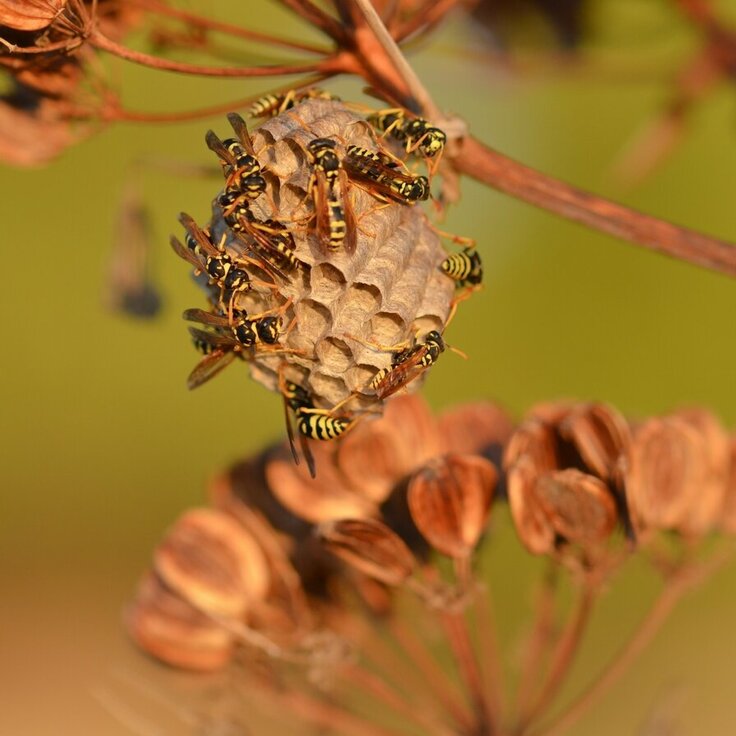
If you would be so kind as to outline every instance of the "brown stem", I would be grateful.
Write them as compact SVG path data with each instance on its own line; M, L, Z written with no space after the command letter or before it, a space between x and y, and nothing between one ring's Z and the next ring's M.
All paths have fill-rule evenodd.
M587 579L583 585L574 615L570 619L557 644L544 686L529 710L520 717L517 733L522 734L546 710L565 682L568 673L587 627L599 587Z
M684 261L736 277L736 247L729 243L642 213L576 188L518 162L486 146L471 136L461 142L457 153L453 155L452 164L458 171L507 194L586 226Z
M278 0L283 4L310 24L319 29L335 41L340 47L344 47L347 43L348 39L345 29L333 18L327 14L309 0Z
M460 0L427 0L422 8L415 12L411 18L397 28L394 34L394 38L399 42L404 40L420 31L423 33L434 28L453 9L460 4Z
M183 122L200 119L248 107L263 95L259 94L206 107L176 112L153 112L132 110L113 105L95 115L96 119L107 121L138 122L147 123L162 123ZM277 92L286 89L308 87L318 83L332 76L324 73L324 75L315 75L279 88Z
M462 612L441 612L441 620L443 624L458 668L474 707L476 720L476 727L473 733L487 735L496 734L496 723L495 714L491 713L485 694L481 673L475 657L474 648L469 636Z
M516 694L516 702L515 713L528 712L533 685L545 668L554 626L554 607L556 594L559 581L559 567L556 562L550 561L542 580L541 587L535 603L534 621L529 636Z
M532 736L552 736L567 733L569 728L621 677L654 637L678 602L686 593L706 580L718 569L733 558L734 548L728 547L702 565L684 566L667 580L665 586L645 617L632 635L599 675L592 681L578 697L550 722L532 734Z
M320 72L325 68L325 61L321 61L302 65L277 65L246 67L215 67L195 65L163 59L125 47L108 38L98 31L94 31L89 38L90 43L97 48L108 52L134 63L161 70L193 75L229 78L260 77Z
M259 32L242 27L190 13L164 4L155 0L127 0L128 4L134 4L161 15L177 19L202 29L206 29L257 42L324 55L330 54L330 50L323 47Z
M408 658L412 661L430 688L434 697L441 703L450 716L464 732L470 732L472 725L472 721L464 706L460 701L455 690L446 673L438 664L427 648L424 641L419 640L414 630L407 626L401 617L390 617L389 622L391 633Z
M445 726L431 719L421 708L411 705L383 680L359 666L354 666L343 671L344 679L353 681L358 687L360 692L364 694L370 694L390 708L418 725L424 729L424 733L439 736L452 736Z

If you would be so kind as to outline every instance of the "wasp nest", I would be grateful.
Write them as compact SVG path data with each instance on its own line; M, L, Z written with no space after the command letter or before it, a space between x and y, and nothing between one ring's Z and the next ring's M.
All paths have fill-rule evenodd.
M441 268L448 255L422 208L414 203L419 197L403 196L371 187L369 179L358 184L341 169L334 183L322 190L320 206L329 208L334 196L343 205L348 233L343 244L331 249L320 209L315 203L319 196L315 155L307 146L316 139L329 139L338 158L343 161L349 145L358 146L382 157L384 172L404 172L405 178L426 181L409 172L400 162L390 159L370 125L337 100L311 98L265 122L252 133L252 149L258 164L255 194L248 197L241 222L251 227L234 233L233 198L227 200L227 189L214 200L212 220L204 230L234 264L243 263L251 279L251 289L231 293L230 312L280 316L279 341L270 345L259 343L239 355L247 361L252 377L270 389L279 390L285 379L305 389L315 406L329 409L347 400L349 411L380 410L382 397L369 385L380 371L392 368L402 347L408 352L420 346L429 332L443 332L451 312L457 281ZM262 248L252 234L253 224L272 235L287 234L295 260L261 259ZM405 385L415 390L425 373L422 369ZM222 160L226 178L237 167ZM219 290L209 282L212 297Z

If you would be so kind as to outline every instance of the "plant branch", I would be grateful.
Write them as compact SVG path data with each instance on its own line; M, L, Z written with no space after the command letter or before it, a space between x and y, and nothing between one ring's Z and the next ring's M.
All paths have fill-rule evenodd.
M309 24L314 26L330 37L341 47L345 47L348 41L348 35L345 30L339 22L327 14L309 0L279 0L280 3L288 8L305 20Z
M521 734L541 715L554 699L564 683L589 621L598 590L598 586L589 580L585 580L573 615L558 641L546 679L541 691L531 707L521 716L517 732Z
M156 69L194 75L227 78L261 77L320 72L324 70L328 59L301 65L278 65L247 67L215 67L195 65L163 59L125 47L106 37L99 30L92 32L89 39L90 43L97 48L108 52L134 63Z
M459 142L457 151L452 154L452 164L456 170L511 196L597 230L683 261L732 276L736 276L736 247L729 243L642 213L572 186L518 162L488 147L471 136Z
M553 736L566 733L571 726L621 677L654 637L681 598L689 591L705 581L718 569L733 558L734 549L730 547L701 565L683 566L666 581L665 586L645 617L629 639L603 670L586 688L580 695L548 724L535 732L532 736Z
M159 14L180 20L201 29L206 29L253 41L261 42L265 44L272 45L324 55L330 54L330 49L302 42L262 33L228 23L211 19L181 10L164 4L156 0L127 0L129 4L133 4Z

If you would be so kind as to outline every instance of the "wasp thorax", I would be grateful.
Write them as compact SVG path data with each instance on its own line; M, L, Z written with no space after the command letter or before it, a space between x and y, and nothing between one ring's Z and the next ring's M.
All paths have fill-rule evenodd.
M395 393L415 390L444 349L443 335L459 283L443 266L449 255L419 202L429 198L431 187L419 145L397 157L383 145L385 139L371 124L336 100L304 93L284 98L282 111L251 131L239 114L227 115L237 140L210 130L205 139L222 166L223 178L220 191L214 193L212 221L198 225L184 214L189 256L174 244L175 251L195 265L201 260L213 309L211 314L192 309L189 316L206 327L190 329L196 340L212 343L188 383L197 386L231 361L233 352L245 360L254 379L283 395L301 433L314 439L331 439L345 431L354 417L366 412L381 412L384 400ZM435 134L422 122L407 129L408 140L429 144ZM232 315L242 312L250 316L236 325Z

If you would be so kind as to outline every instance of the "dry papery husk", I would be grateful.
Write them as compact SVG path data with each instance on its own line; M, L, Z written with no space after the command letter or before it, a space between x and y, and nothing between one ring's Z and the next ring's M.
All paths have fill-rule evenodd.
M37 31L49 26L66 5L66 0L0 0L0 25L22 31Z
M303 265L289 280L279 282L279 295L263 289L240 296L236 306L256 314L293 300L284 317L284 324L298 318L291 332L280 341L283 347L305 351L305 355L257 353L249 362L252 377L272 390L277 390L279 368L285 363L284 376L309 390L317 406L330 408L353 392L361 394L347 407L351 410L381 409L368 384L378 370L391 366L392 353L367 347L350 338L350 334L386 347L414 339L432 330L444 330L456 284L438 269L447 254L420 205L379 204L376 199L357 186L349 185L349 196L358 222L355 252L324 253L315 233L314 220L308 226L296 224L312 213L311 201L306 193L312 169L305 146L315 137L330 137L337 141L339 156L350 143L376 150L379 146L367 123L336 101L310 100L260 126L251 136L260 161L265 167L269 190L252 204L252 211L261 219L277 219L292 229L296 244L296 254ZM216 240L228 233L227 246L232 253L242 252L242 244L231 236L216 202L213 206L212 232ZM215 132L222 138L232 134L223 126ZM408 390L418 389L422 377L408 384ZM253 267L254 276L269 279Z

